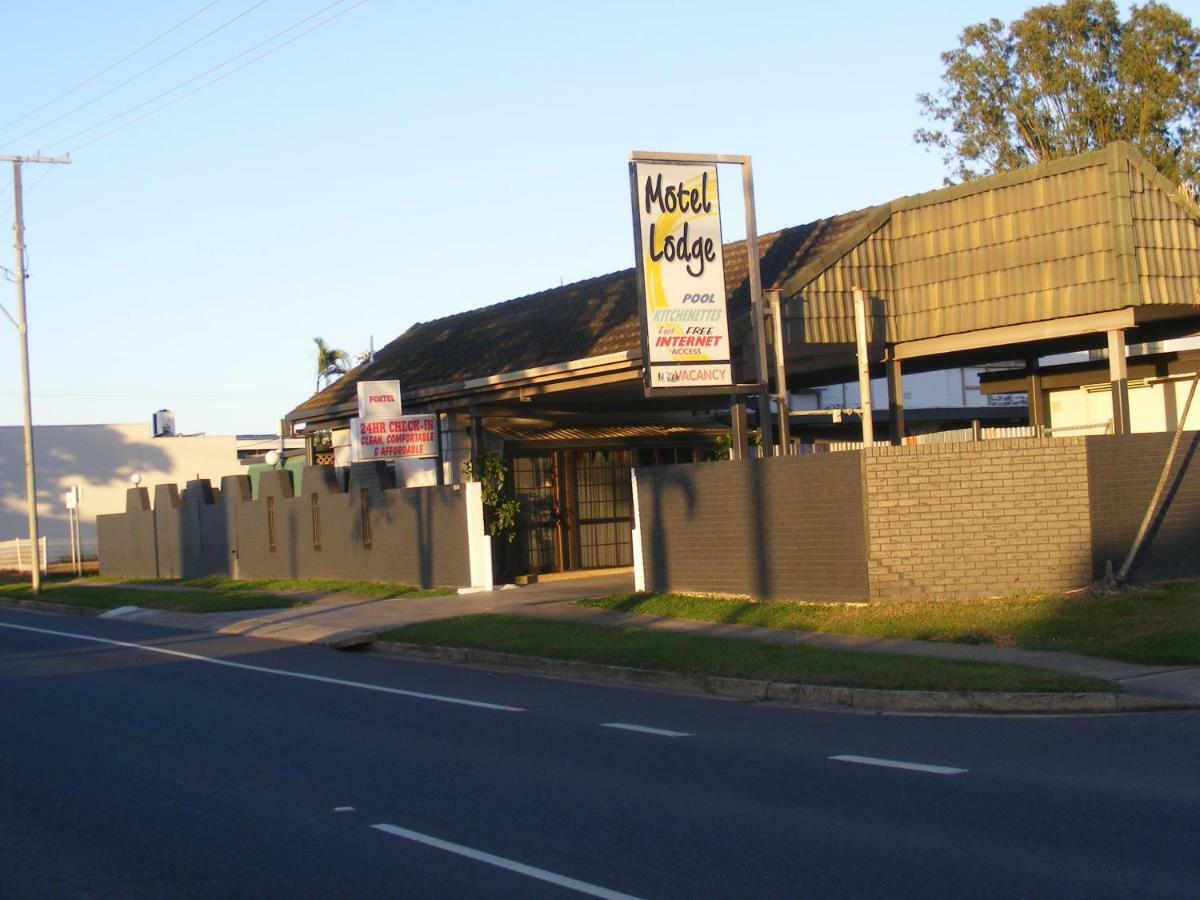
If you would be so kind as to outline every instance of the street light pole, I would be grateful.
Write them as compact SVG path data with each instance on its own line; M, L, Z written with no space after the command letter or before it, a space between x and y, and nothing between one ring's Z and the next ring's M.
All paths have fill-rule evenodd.
M17 318L15 324L19 334L24 426L24 447L28 521L32 557L31 590L35 596L41 591L41 557L38 538L37 495L33 437L26 302L26 279L21 166L23 162L69 163L69 158L2 156L0 160L11 161L13 165L15 260L16 264Z

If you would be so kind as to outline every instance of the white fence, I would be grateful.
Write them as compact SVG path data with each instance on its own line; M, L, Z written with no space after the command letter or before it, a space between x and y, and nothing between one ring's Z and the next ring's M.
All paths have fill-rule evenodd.
M33 561L32 545L28 539L15 539L0 542L0 570L8 571L27 572L31 570ZM71 542L67 539L57 539L49 540L45 537L40 537L39 544L41 568L44 573L50 565L69 565L72 561ZM86 539L81 542L81 561L93 561L99 558L95 539Z
M944 445L996 439L1046 437L1064 437L1107 434L1112 433L1112 420L1104 422L1054 428L1031 426L975 427L908 436L904 441L905 445ZM836 441L832 442L797 446L797 454L859 450L867 446L861 441ZM887 446L889 441L876 441L874 446Z
M23 572L31 571L34 559L31 542L27 539L16 539L0 543L0 570ZM43 536L39 541L40 558L42 572L46 571L48 558L47 553L47 539Z

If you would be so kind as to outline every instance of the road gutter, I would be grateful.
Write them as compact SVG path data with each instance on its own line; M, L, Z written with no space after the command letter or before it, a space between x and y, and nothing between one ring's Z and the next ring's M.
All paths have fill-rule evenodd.
M368 646L372 652L407 658L440 661L574 680L638 685L683 692L711 695L757 702L772 702L893 711L1017 713L1115 713L1200 708L1200 704L1112 692L1082 693L954 692L875 689L797 684L712 676L699 676L472 649L377 641Z

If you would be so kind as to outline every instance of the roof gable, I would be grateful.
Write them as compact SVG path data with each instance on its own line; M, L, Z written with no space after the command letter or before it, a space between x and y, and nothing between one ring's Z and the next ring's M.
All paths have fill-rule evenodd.
M898 342L1146 304L1200 302L1200 259L1195 252L1200 233L1200 218L1132 146L1119 142L1101 150L891 202L878 218L827 251L827 257L795 274L782 286L788 303L790 337L793 341L847 343L853 341L852 289L857 286L882 301L887 341Z
M353 370L290 412L289 419L302 419L355 401L358 380L397 379L405 392L596 356L640 350L640 326L635 269L629 269L415 325L378 351L374 361ZM847 232L870 209L760 236L759 244L764 284L770 286L803 265L807 259ZM723 246L725 275L731 316L749 307L746 242L740 241Z

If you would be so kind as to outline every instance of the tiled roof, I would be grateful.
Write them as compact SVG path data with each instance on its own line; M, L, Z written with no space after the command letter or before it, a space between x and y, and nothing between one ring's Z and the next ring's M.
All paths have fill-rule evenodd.
M1200 217L1181 200L1176 190L1130 145L1118 141L1108 148L912 197L901 198L887 205L875 228L840 248L842 257L800 273L784 286L791 342L853 342L852 287L860 287L886 310L886 341L895 343L1143 305L1200 303Z
M292 410L288 418L301 419L354 400L357 381L398 379L405 391L460 382L481 377L636 349L641 345L635 274L633 268L427 322L417 323L377 352L374 362L360 366ZM868 209L760 236L763 284L768 287L786 278L850 232L874 210ZM749 305L745 242L739 241L724 246L724 266L732 316Z

